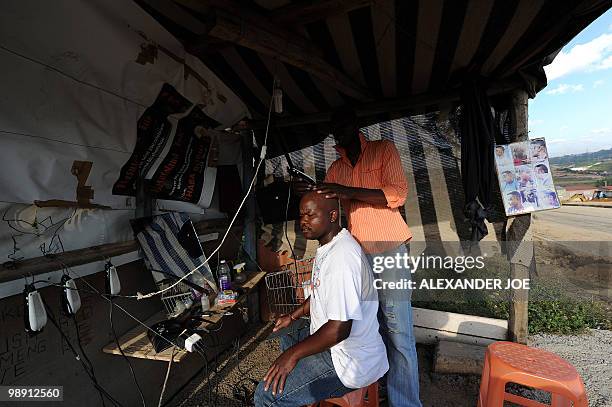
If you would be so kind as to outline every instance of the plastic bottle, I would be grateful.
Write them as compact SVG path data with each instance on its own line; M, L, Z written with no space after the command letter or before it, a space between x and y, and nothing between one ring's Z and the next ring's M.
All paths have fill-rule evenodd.
M222 291L231 289L231 279L230 270L228 265L225 260L221 260L220 265L217 271L219 283L219 290Z
M247 278L246 274L243 269L245 265L245 263L240 263L236 265L235 264L234 269L236 274L235 275L234 282L238 284L244 283L245 282Z
M203 293L200 299L201 300L201 304L202 310L203 312L211 310L210 309L210 301L208 295L205 293Z

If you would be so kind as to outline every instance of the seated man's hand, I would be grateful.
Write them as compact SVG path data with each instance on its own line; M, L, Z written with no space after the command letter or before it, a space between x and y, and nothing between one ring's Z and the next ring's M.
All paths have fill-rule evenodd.
M284 314L286 315L283 315L277 319L273 328L273 332L275 332L283 328L290 326L293 321L292 320L289 314Z
M334 183L322 183L316 185L316 191L321 194L325 194L325 198L351 199L352 199L352 194L353 188Z
M286 379L289 374L295 367L298 361L291 348L290 348L279 356L269 369L264 378L265 383L264 388L265 392L272 386L272 394L276 395L278 389L278 394L282 394Z

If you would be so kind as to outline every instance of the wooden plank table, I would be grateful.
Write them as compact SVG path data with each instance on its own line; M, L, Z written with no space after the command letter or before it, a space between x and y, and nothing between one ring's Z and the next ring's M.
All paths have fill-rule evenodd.
M141 325L137 325L119 338L119 342L123 351L126 356L131 357L169 362L174 352L173 362L180 362L190 353L185 350L179 349L175 350L171 347L161 352L157 353L153 347L147 335L147 329ZM206 318L209 322L202 322L198 328L206 328L219 322L224 316L224 312L231 312L236 306L244 301L251 290L262 280L267 273L263 272L250 273L249 279L239 286L245 292L238 297L235 304L218 305L211 307L211 316ZM166 318L165 312L159 312L145 321L143 321L145 325L150 326ZM114 340L103 348L103 353L122 355Z

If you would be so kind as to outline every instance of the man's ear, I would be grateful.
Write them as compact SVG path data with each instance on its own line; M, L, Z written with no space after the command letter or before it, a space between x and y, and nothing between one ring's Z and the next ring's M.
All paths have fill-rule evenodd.
M338 211L337 209L333 209L332 211L331 209L329 213L330 217L330 222L332 223L336 223L338 220Z

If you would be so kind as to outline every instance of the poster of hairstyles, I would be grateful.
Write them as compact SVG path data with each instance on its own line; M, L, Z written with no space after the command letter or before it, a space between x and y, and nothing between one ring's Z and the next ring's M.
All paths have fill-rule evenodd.
M505 145L496 145L494 154L498 178L506 215L510 216L544 210L559 208L561 205L553 182L552 173L548 158L546 143L544 137L530 140L518 142Z

